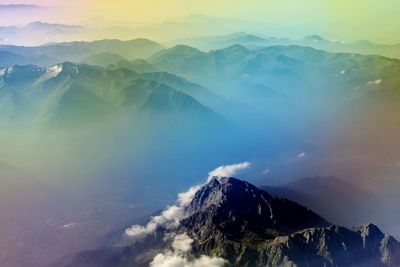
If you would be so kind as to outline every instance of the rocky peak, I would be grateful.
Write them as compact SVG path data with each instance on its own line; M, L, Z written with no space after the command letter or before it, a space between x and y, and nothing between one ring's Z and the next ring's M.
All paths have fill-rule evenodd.
M351 229L330 224L309 209L286 199L273 197L264 191L249 183L234 178L222 177L213 177L197 191L186 211L187 217L180 221L178 228L170 229L161 228L157 232L141 241L122 249L112 249L108 250L109 255L100 260L98 256L92 252L85 253L74 259L70 265L61 264L57 266L110 266L110 262L118 262L114 266L130 266L134 262L139 266L146 266L150 260L139 262L138 259L148 258L148 252L168 246L168 241L163 237L171 234L184 233L188 235L192 241L191 257L199 257L203 255L220 257L230 262L229 266L286 266L309 267L325 266L334 267L390 267L400 267L400 243L390 236L382 233L376 225L370 224Z
M232 212L236 211L253 213L272 218L273 216L271 208L268 202L272 197L265 192L258 189L254 186L246 182L234 178L224 177L219 178L217 177L212 177L208 183L196 193L189 208L191 214L193 213L205 210L212 206L228 210Z
M245 235L248 231L261 238L271 238L282 233L290 233L293 231L311 227L328 226L330 224L309 209L285 199L274 198L266 192L249 183L233 178L224 177L220 178L214 177L196 193L192 201L186 210L187 218L182 221L183 227L190 230L197 229L207 229L214 232L218 229L225 233L238 237ZM205 239L208 233L203 230Z

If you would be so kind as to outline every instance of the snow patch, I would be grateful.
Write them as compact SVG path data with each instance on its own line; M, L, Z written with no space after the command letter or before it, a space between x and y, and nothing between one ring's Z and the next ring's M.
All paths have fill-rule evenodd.
M66 230L70 230L74 228L79 224L73 222L71 223L69 223L62 226L63 229Z
M63 69L62 65L54 65L56 66L52 66L47 69L47 73L51 75L52 77L56 77L59 73L61 73Z

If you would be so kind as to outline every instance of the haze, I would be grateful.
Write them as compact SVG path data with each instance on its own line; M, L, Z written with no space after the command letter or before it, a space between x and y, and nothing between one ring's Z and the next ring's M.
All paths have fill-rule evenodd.
M41 0L37 1L21 1L20 4L31 4L44 6L59 7L33 12L28 16L21 16L21 10L16 11L15 15L11 16L11 11L1 11L0 22L3 26L8 25L26 23L36 20L58 23L79 23L83 24L89 21L94 22L101 26L101 22L107 21L107 25L121 25L133 28L147 24L156 24L165 22L178 21L191 14L200 14L214 17L229 18L255 22L259 24L261 33L268 35L281 36L296 38L300 38L308 34L320 34L329 38L344 41L368 40L380 43L400 43L400 36L398 13L400 2L395 0L389 0L384 2L370 0L362 1L358 0L348 1L344 0L332 1L304 0L300 1L286 0L282 1L264 0L239 0L234 2L227 0L214 1L210 0L173 0L169 1L151 0L145 2L134 0L109 1L103 0L70 1L62 0L57 1ZM0 4L18 4L13 1L0 0Z

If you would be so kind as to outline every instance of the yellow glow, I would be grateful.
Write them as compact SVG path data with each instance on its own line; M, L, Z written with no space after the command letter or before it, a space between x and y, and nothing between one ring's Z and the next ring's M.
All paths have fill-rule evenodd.
M68 16L63 16L63 23L66 17L75 22L79 19L82 22L92 18L100 18L116 22L133 27L142 25L146 23L161 23L167 21L177 21L190 14L199 14L216 17L231 18L255 21L266 24L270 27L283 30L283 34L293 35L295 33L319 34L333 38L352 41L360 39L369 39L376 42L393 43L400 42L400 21L397 16L400 9L400 1L396 0L263 0L140 0L85 0L81 1L69 0L44 0L30 1L26 0L25 3L68 7ZM0 3L13 3L8 0L0 0ZM268 34L267 30L264 34Z

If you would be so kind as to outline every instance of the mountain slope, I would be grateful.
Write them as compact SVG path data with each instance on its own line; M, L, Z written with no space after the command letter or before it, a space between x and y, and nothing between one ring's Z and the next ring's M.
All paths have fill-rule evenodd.
M28 122L36 122L53 125L57 124L78 124L94 122L104 117L116 113L126 113L131 114L148 112L157 117L178 116L194 123L213 124L223 126L229 124L225 119L196 100L194 95L173 87L173 83L167 83L157 75L140 74L128 69L110 69L86 65L78 65L70 63L65 63L46 68L42 68L33 65L23 66L16 66L5 69L0 73L0 100L3 104L1 118L6 121L24 120Z
M114 248L103 248L98 250L81 253L71 258L65 258L59 262L59 266L146 266L155 255L168 255L168 247L177 247L176 240L171 243L169 236L185 237L191 245L191 249L183 254L190 258L198 258L206 256L222 258L229 262L226 266L297 266L301 267L334 266L366 266L370 267L385 266L398 266L400 262L400 243L390 236L384 234L375 226L370 224L350 229L330 224L309 209L288 200L274 197L250 184L233 178L222 178L214 177L209 182L198 189L188 206L184 210L184 216L176 227L165 227L160 225L156 231L126 247ZM182 254L171 254L181 258Z
M386 154L395 155L398 148L395 144L395 136L399 136L399 110L395 103L400 95L400 61L396 59L356 54L332 53L303 46L272 46L253 49L237 45L222 49L214 50L207 53L179 46L164 50L151 57L147 60L159 69L182 77L203 86L224 97L244 103L253 107L286 126L298 136L308 140L321 150L329 144L332 158L340 158L350 154L363 154L366 147L375 146L368 154L383 151L377 161ZM376 143L377 137L382 141ZM393 161L398 160L393 156Z
M81 62L84 64L85 64L101 66L105 67L111 64L115 64L121 61L122 61L126 60L121 56L117 54L106 52L103 53L95 54L88 57Z
M366 93L371 89L372 83L367 83L381 79L376 85L389 89L395 89L399 82L398 75L392 75L399 70L400 61L380 56L370 56L355 54L331 53L307 47L297 46L272 46L253 49L249 49L239 45L234 45L205 53L190 47L180 45L157 53L148 59L150 63L161 69L187 78L192 81L220 90L224 89L223 85L227 83L230 91L234 90L236 87L241 88L244 94L246 87L244 83L267 86L276 92L289 94L289 96L309 96L316 93L315 89L324 88L320 93L325 94L340 93L341 97L362 93ZM358 86L358 90L352 90Z

